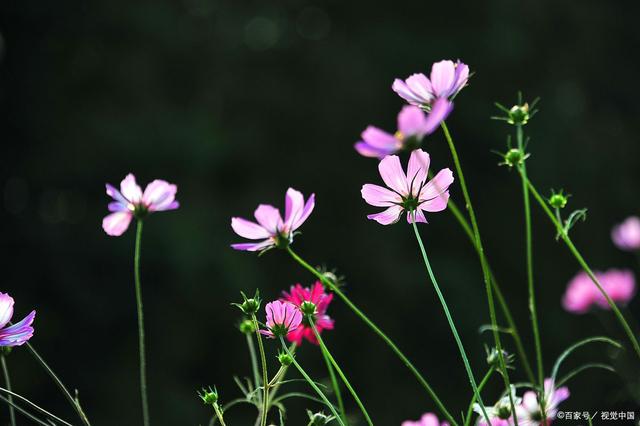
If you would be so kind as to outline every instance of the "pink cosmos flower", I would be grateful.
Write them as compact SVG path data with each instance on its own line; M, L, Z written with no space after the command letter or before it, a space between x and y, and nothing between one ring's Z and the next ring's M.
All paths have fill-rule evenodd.
M177 209L180 204L174 199L178 187L163 180L155 180L148 184L143 193L141 188L136 182L135 176L130 173L121 181L120 191L110 184L106 184L106 193L115 200L109 203L108 208L112 213L103 219L102 226L105 232L111 236L120 236L126 231L133 217L141 218L150 213Z
M425 413L420 420L416 421L412 421L408 420L403 422L400 426L449 426L449 422L440 422L435 414L431 413Z
M421 73L413 74L405 80L397 79L393 82L392 89L410 104L420 107L430 112L430 120L438 124L446 118L453 108L452 100L462 88L466 86L469 76L469 66L459 61L455 62L448 60L443 60L432 65L430 79Z
M361 191L362 196L367 203L373 206L387 208L383 212L369 215L366 217L383 225L395 224L404 212L407 211L407 221L411 224L414 211L416 222L427 222L423 212L439 212L446 208L449 197L448 189L454 180L452 172L449 168L438 171L432 180L427 181L430 159L429 154L420 149L412 151L409 161L406 174L402 169L399 157L395 155L385 157L379 164L379 172L384 182L390 189L372 184L364 184Z
M631 216L621 223L622 224L617 225L612 229L611 236L614 243L620 250L633 251L640 249L640 218L636 216Z
M610 308L605 298L585 272L581 271L568 284L567 289L563 297L563 306L567 311L578 314L586 313L595 305L606 310ZM604 272L596 271L594 273L604 289L613 301L620 304L627 304L633 297L636 291L635 278L633 272L629 270L614 269L610 269Z
M232 217L231 227L239 236L253 240L263 240L259 242L231 244L231 247L237 250L254 251L264 251L276 247L285 247L292 242L296 231L306 220L314 209L315 203L315 193L311 195L305 204L303 194L293 188L289 188L286 193L285 202L285 216L283 220L278 209L270 205L260 204L254 213L257 223L238 217Z
M34 331L32 324L36 314L35 310L30 313L22 320L12 325L4 327L9 323L13 316L14 299L9 294L0 292L0 346L18 346L23 344L29 340L33 335Z
M523 394L522 403L516 409L518 424L524 426L538 426L542 424L543 418L542 412L536 392L532 391L528 391ZM546 417L549 424L556 416L558 407L560 403L569 398L570 393L567 387L556 388L553 379L547 378L544 382L544 396Z
M267 304L265 307L266 315L266 322L267 330L260 330L260 333L270 338L274 338L284 336L291 332L294 332L300 325L302 321L302 314L298 308L293 303L277 300Z
M325 293L324 287L320 281L316 281L311 288L303 286L299 284L292 286L289 293L283 291L283 300L292 303L299 308L303 302L308 301L313 303L316 307L316 313L314 321L318 333L322 333L323 330L332 330L334 327L334 320L329 317L326 313L327 309L333 298L333 294L329 293ZM303 323L295 330L288 333L287 337L290 342L294 342L299 346L302 342L303 338L314 344L319 344L310 325L303 318Z
M367 127L361 134L362 140L355 144L356 151L366 157L375 157L381 159L388 155L393 154L405 149L409 149L417 147L420 143L425 135L431 134L436 129L440 122L433 113L427 115L419 108L415 106L404 106L397 118L398 130L395 134L391 134L373 126Z

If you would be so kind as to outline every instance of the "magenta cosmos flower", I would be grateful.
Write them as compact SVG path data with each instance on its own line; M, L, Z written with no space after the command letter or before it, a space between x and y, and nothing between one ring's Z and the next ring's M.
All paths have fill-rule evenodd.
M640 218L636 216L631 216L621 223L622 224L617 225L612 229L611 236L614 243L619 249L629 251L635 251L640 249Z
M532 391L528 391L524 393L521 404L516 407L518 424L524 426L538 426L542 424L543 419L542 410L536 392ZM567 387L556 388L553 379L547 378L544 382L544 390L545 412L548 423L555 419L558 410L557 409L560 403L569 398L570 393Z
M315 193L311 195L305 203L302 193L290 187L285 194L285 216L283 220L278 209L270 205L260 204L254 213L257 223L238 217L232 217L231 227L239 235L250 240L263 240L259 242L231 244L231 247L237 250L254 251L264 251L276 247L285 247L292 242L295 232L306 220L314 209L315 203Z
M155 180L148 184L143 193L141 188L136 182L135 176L130 173L122 180L119 191L112 185L106 183L106 193L115 200L109 203L108 208L112 213L103 219L102 227L109 236L120 236L126 231L133 217L141 218L150 213L177 209L180 204L174 199L178 187L163 180Z
M419 108L415 106L405 106L398 115L397 120L398 129L396 133L392 134L373 126L369 126L362 132L361 137L363 139L355 144L355 148L357 152L366 157L375 157L381 159L388 155L396 153L404 150L410 150L418 147L424 136L432 133L436 129L440 122L434 113L427 115Z
M267 330L260 330L260 333L270 338L282 337L291 332L294 332L300 325L302 321L302 314L298 308L292 303L285 301L276 300L267 304L265 307L266 315L266 322Z
M333 294L326 293L324 287L320 281L316 281L310 288L297 284L291 287L289 293L283 291L283 300L292 303L299 308L303 302L307 301L313 303L316 307L316 312L314 322L317 330L320 334L324 330L332 330L334 327L334 320L329 317L326 313L327 309L333 298ZM287 337L290 342L294 342L299 346L304 338L314 344L319 344L310 325L303 318L303 322L295 331L290 331Z
M567 311L578 314L587 313L594 305L607 310L610 308L605 298L585 272L581 271L570 281L562 300L563 306ZM619 304L627 304L633 297L636 291L635 278L633 272L629 270L614 269L610 269L604 272L596 271L594 273L605 291L613 301Z
M413 212L415 213L416 222L427 222L423 212L437 212L445 209L449 198L449 187L454 181L451 169L440 170L432 180L427 181L430 159L429 154L420 149L412 151L409 161L406 174L403 170L398 156L393 155L385 157L379 164L379 171L384 183L390 188L386 188L372 184L364 184L361 191L362 196L367 203L373 206L387 208L383 212L369 215L366 217L383 225L388 225L397 222L403 213L407 211L407 221L411 224Z
M0 292L0 346L18 346L23 344L29 340L33 335L34 331L32 324L36 314L35 310L30 313L22 320L12 325L5 327L13 317L14 309L14 299L9 294Z
M430 119L438 124L448 116L453 107L452 100L467 83L469 76L469 66L459 61L455 62L448 60L443 60L432 65L430 79L421 73L413 74L405 80L397 79L393 82L392 88L396 93L410 104L420 107L430 112Z
M407 420L402 423L401 426L449 426L449 422L442 422L441 424L436 415L432 413L425 413L420 420L414 421Z

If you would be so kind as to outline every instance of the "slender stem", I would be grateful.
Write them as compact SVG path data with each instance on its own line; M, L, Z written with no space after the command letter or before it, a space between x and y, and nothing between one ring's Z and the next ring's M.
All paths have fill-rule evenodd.
M467 410L467 414L465 420L464 426L469 426L471 423L471 418L473 411L473 406L476 401L476 395L474 394L471 400ZM495 370L495 369L492 365L481 381L478 385L479 392L481 392Z
M85 426L90 426L89 420L83 410L78 399L73 397L69 391L63 383L41 356L29 342L27 342L26 347L35 359L49 375L61 391L65 397L76 411L79 417Z
M541 340L537 313L533 271L532 236L532 227L530 201L529 191L527 184L527 175L526 162L523 161L518 167L522 177L521 181L522 185L523 203L525 222L526 258L527 279L529 299L529 306L536 356L538 381L540 401L543 415L543 422L546 423L546 414L544 396L544 371ZM524 154L524 137L522 124L518 124L516 130L516 136L518 148Z
M261 416L261 425L266 426L268 413L269 402L268 393L269 384L267 366L265 353L263 344L262 337L259 331L259 325L255 314L251 314L251 318L254 324L254 327L257 338L258 344L262 367L263 379L262 377L263 389L263 401Z
M489 268L491 283L497 299L504 316L509 326L510 331L515 343L519 358L530 382L535 383L535 377L529 361L528 355L523 346L517 326L496 279L487 260L487 265ZM476 244L473 232L468 222L453 200L449 199L448 208L452 213L463 229L470 240L477 254L480 256L481 254Z
M12 396L34 408L44 414L48 416L52 419L66 426L72 426L71 424L65 421L51 413L24 397L1 387L0 388L0 392L6 393L8 396Z
M539 193L528 178L523 177L527 183L529 189L531 193L555 226L558 233L563 241L579 264L595 285L606 300L628 337L638 357L640 357L640 345L631 328L618 307L608 294L604 289L598 279L573 243L568 234L564 229L561 222L556 218L544 199Z
M260 380L259 371L256 352L254 343L252 333L246 335L247 345L249 350L254 381L255 389L258 389L260 385Z
M6 389L10 392L12 390L9 372L6 360L6 357L3 352L0 356L0 362L2 366ZM16 426L16 422L15 413L13 405L13 398L10 393L7 398L9 402L9 410L10 420L11 426Z
M139 348L140 387L143 421L143 426L149 426L150 422L148 403L147 388L146 363L144 320L142 294L141 286L140 269L141 241L143 222L140 218L137 222L134 259L134 270L135 292L137 308Z
M51 423L46 423L43 421L19 406L9 400L10 399L1 395L0 396L0 400L4 401L5 402L9 405L17 410L26 417L40 425L47 426L51 426Z
M345 424L333 405L315 383L302 368L295 358L293 354L289 350L282 336L280 336L280 340L283 348L287 353L291 357L293 364L300 373L327 406L335 417L340 425L345 426Z
M214 402L213 406L215 413L221 425L222 426L226 426L226 425L223 418L223 413L218 404Z
M451 153L459 180L466 206L469 215L483 275L489 310L490 317L496 349L498 353L500 371L504 382L505 388L509 395L510 403L513 412L515 412L515 405L510 390L510 381L503 354L502 346L497 323L493 294L491 283L491 273L487 263L476 217L471 200L455 145L444 120L441 125ZM514 420L515 426L519 426L517 419L514 415Z
M457 345L474 394L481 405L482 412L488 424L492 423L486 411L480 394L464 347L460 338L444 296L441 291L438 284L432 269L422 240L415 221L415 210L412 213L412 225L427 271L444 311L452 333Z
M286 248L293 259L317 278L340 298L363 322L387 344L403 363L413 374L426 391L446 419L454 426L459 426L455 419L446 408L430 385L426 380L404 354L388 336L374 323L329 279L295 253L290 246Z
M313 331L318 341L322 351L326 358L328 358L330 362L334 367L343 382L353 397L365 418L369 426L373 426L373 423L366 409L357 394L355 390L350 383L343 372L329 351L326 345L320 335L312 318L308 318L310 323Z
M321 352L325 361L332 385L336 398L341 416L344 422L348 425L348 421L346 417L346 413L340 387L335 374L334 368L328 353L323 347L323 343L320 343ZM315 325L312 325L312 326L315 331ZM318 339L319 343L321 341Z
M282 384L282 379L285 377L289 367L287 365L281 369L283 370L276 382L275 380L278 375L277 373L268 385L273 388L269 393L270 404L272 400L273 401L279 389ZM295 354L297 347L295 342L289 346L289 351L291 354ZM270 383L274 381L276 383Z

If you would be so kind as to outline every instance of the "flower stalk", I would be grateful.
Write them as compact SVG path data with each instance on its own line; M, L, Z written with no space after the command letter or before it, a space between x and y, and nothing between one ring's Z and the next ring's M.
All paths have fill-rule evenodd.
M321 348L321 352L325 361L332 385L333 390L338 404L338 408L344 422L348 425L348 421L346 417L346 413L342 396L339 384L336 377L334 368L328 353L320 339L318 339ZM314 325L312 327L314 333L318 338L319 334Z
M549 218L556 228L558 234L581 267L589 277L605 299L612 310L623 329L627 335L633 347L636 354L640 359L640 345L636 337L624 316L618 307L605 290L600 282L579 251L576 247L563 226L562 222L558 220L547 204L545 200L536 189L530 180L521 173L521 177L526 183L530 192L534 197L545 213Z
M373 423L367 411L356 392L335 360L329 351L319 333L316 327L312 318L309 318L309 321L318 342L325 357L329 359L330 363L335 369L343 382L351 394L362 413L366 421L369 426L373 426ZM344 416L344 410L343 413Z
M140 271L141 241L143 226L143 221L139 218L137 221L135 246L134 261L134 272L135 290L137 310L138 324L139 352L140 386L143 420L143 426L150 426L150 420L148 404L146 365L145 338L144 325L144 319L142 295Z
M0 361L2 368L6 389L10 392L12 391L11 382L7 363L5 354L1 352L0 357ZM9 412L10 422L11 426L16 426L15 411L13 405L13 398L11 394L12 393L8 393L7 400L8 398Z
M464 175L455 145L445 121L442 121L441 125L451 153L459 180L469 217L480 262L484 280L494 341L498 352L500 372L503 378L505 388L507 392L510 392L511 385L503 354L502 346L497 323L493 293L491 282L491 273L488 266L476 217ZM515 426L518 426L517 418L514 417ZM513 409L514 403L510 396L510 401Z
M263 394L262 399L261 422L261 426L266 426L268 413L269 401L268 394L269 396L269 386L268 373L266 359L262 337L259 330L259 325L255 313L251 313L251 319L254 325L255 332L257 337L258 345L262 369L262 374Z
M411 362L390 338L357 307L334 283L299 256L288 245L287 250L293 259L322 282L327 287L337 295L367 326L385 342L417 379L434 402L440 411L453 426L458 426L458 423L446 408L431 386L428 382Z
M316 384L308 375L296 360L292 353L289 350L282 336L279 337L283 349L291 358L293 364L303 377L309 384L318 395L320 398L330 410L335 417L338 422L341 426L346 426L342 419L337 412L334 406L330 402L325 395Z

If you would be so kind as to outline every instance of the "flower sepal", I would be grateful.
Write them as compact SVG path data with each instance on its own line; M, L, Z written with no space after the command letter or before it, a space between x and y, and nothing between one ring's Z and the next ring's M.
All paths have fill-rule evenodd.
M261 299L259 293L258 288L252 298L248 298L244 292L240 292L243 299L243 303L232 303L232 305L237 307L245 314L250 316L255 314L259 311L261 304Z

